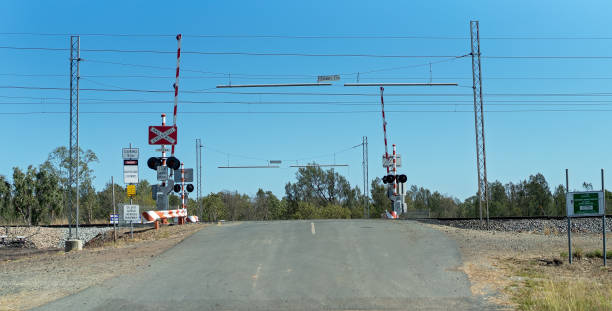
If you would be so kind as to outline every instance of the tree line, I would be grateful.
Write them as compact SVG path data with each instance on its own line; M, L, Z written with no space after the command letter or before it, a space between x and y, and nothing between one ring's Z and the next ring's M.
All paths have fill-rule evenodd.
M315 165L298 169L294 182L288 182L285 186L285 195L280 199L270 191L259 189L253 197L233 191L223 191L208 194L197 201L192 197L187 200L188 215L201 215L203 221L234 220L265 220L333 218L363 218L368 210L370 218L378 218L391 208L391 202L387 197L385 186L378 177L371 182L371 192L367 196L358 186L352 187L346 178L333 169L325 170ZM11 183L5 175L0 175L0 223L38 224L67 223L69 195L75 198L76 193L69 185L70 180L69 171L70 163L67 147L58 147L50 153L47 159L37 167L31 165L24 169L13 167ZM566 188L559 184L552 191L543 174L537 173L522 181L503 184L497 180L489 184L489 216L564 216ZM113 211L113 188L116 202L124 204L127 200L125 188L109 181L99 192L93 186L94 173L90 164L100 161L94 152L80 150L79 171L80 188L79 199L80 223L106 222ZM431 217L479 217L479 200L477 194L462 201L454 197L413 185L406 190L406 203L409 210L428 210ZM151 184L145 179L138 184L134 203L140 205L142 210L153 210L156 205L151 193ZM180 207L180 198L172 193L169 199L170 208ZM583 186L584 190L592 190L592 184L585 182ZM607 202L612 202L612 192L606 191ZM607 213L612 212L612 204L608 204Z

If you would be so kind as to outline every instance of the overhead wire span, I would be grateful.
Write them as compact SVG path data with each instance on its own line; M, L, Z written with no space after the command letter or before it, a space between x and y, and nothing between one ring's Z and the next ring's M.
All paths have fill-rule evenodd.
M188 111L183 114L218 114L222 115L243 114L263 115L267 114L271 115L288 114L349 114L372 113L380 113L380 111L374 110L362 111L254 111ZM520 109L514 110L488 110L484 113L510 113L533 112L612 112L612 109ZM144 115L149 114L156 115L160 114L160 111L153 112L133 111L85 111L79 113L82 114L103 115L114 114L130 114L134 115L139 114ZM473 113L473 110L392 110L387 113ZM36 115L53 114L60 115L69 114L69 112L57 111L53 112L45 111L29 111L27 112L0 112L0 115Z
M309 160L321 158L339 154L356 148L361 146L361 144L355 146L341 149L337 151L330 153L302 158L296 159L281 159L279 160L289 162ZM268 161L270 160L259 157L252 156L248 156L240 154L231 153L222 151L216 148L208 146L203 147L209 150L226 156L237 157L251 160L262 161Z
M225 94L248 95L273 95L296 96L380 96L376 94L360 93L325 93L303 92L248 92L226 91L215 91L215 87L210 89L188 90L181 92L196 94ZM588 92L586 93L491 93L483 94L488 96L523 97L529 96L540 97L562 97L566 96L575 97L583 97L612 96L612 92ZM81 88L80 91L107 92L124 92L147 93L172 93L172 91L166 90L129 89L110 89L88 88ZM440 94L424 93L397 93L393 94L387 94L386 96L428 97L433 96L447 97L472 96L472 94L466 93L444 93ZM0 89L17 89L40 90L48 90L65 91L69 88L55 87L18 86L15 85L0 85Z
M381 54L353 53L313 53L291 52L264 52L242 51L181 51L182 54L203 55L230 55L253 56L283 56L306 57L354 57L377 58L443 58L448 59L467 57L470 54L462 55L415 55ZM611 55L489 55L483 55L482 58L489 59L612 59ZM139 50L117 49L81 49L81 52L91 52L95 53L99 52L118 53L138 53L161 54L171 54L175 53L174 51L156 50ZM69 51L69 48L33 47L0 46L0 49L19 50L54 51Z
M612 77L600 76L544 76L540 77L534 76L512 76L504 77L500 76L494 77L488 76L483 80L612 80ZM270 80L282 78L283 79L301 79L316 78L316 75L277 75L255 74L232 74L232 78L238 78L246 80ZM174 77L171 75L128 75L81 75L81 79L102 78L138 78L161 79L168 79ZM405 80L409 79L418 80L425 80L429 77L421 76L405 76L401 77L387 76L368 76L359 78L362 80L382 79L391 80ZM35 73L31 74L21 73L0 73L0 76L13 76L36 77L67 77L70 75L64 74L53 74ZM219 74L212 76L184 76L180 79L227 79L227 74ZM470 80L473 78L467 76L463 77L457 76L442 76L435 79L440 80ZM364 71L359 74L366 74ZM355 75L351 73L346 75Z
M355 39L416 39L439 40L469 40L470 37L458 35L405 35L399 34L395 35L383 34L324 34L302 35L266 34L185 34L182 36L193 38L204 38L253 39ZM77 35L85 37L148 37L171 38L175 37L175 34L139 34L117 33L54 33L32 32L0 32L0 35L9 36L66 36ZM493 35L480 37L481 40L612 40L612 36L590 35L565 35L553 36L549 35L539 36L509 35Z
M555 101L537 100L519 101L503 100L501 101L491 100L487 102L487 106L589 106L603 106L612 105L612 101ZM377 106L377 104L366 102L346 103L324 102L248 102L208 101L183 101L182 104L200 104L215 105L222 104L251 105L281 105L286 106L290 105L305 106L314 106L318 105L325 106L346 106L350 107L369 106ZM459 101L399 101L386 103L387 106L472 106L469 100ZM93 101L83 101L79 103L82 105L132 105L155 104L167 104L168 101L119 101L101 101L97 102ZM64 102L48 102L47 99L40 99L40 102L0 102L0 105L23 105L27 106L32 105L55 105L62 106L67 104Z
M392 55L374 54L352 53L321 53L277 52L263 52L241 51L181 51L182 54L205 55L231 55L254 56L287 56L310 57L358 57L381 58L446 58L459 57L454 55ZM174 54L174 51L156 50L138 50L116 49L81 49L81 52L95 52L124 53L138 53L161 54ZM55 51L69 51L69 48L32 47L0 46L0 49L19 50Z

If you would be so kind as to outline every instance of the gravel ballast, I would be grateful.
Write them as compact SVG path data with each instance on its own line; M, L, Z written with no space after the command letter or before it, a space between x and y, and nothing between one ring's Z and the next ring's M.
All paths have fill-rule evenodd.
M25 237L26 240L32 242L35 247L39 249L56 248L64 248L66 240L68 239L69 233L69 228L53 228L34 226L24 226L22 227L0 227L0 236L7 236L7 240L12 240L18 237ZM112 227L79 227L79 237L83 242L84 244L99 234L112 229ZM75 234L74 227L73 229L73 237Z
M83 245L84 245L99 234L103 233L107 231L112 230L112 227L79 227L79 239L83 241ZM57 247L63 248L65 244L66 240L68 240L69 234L69 228L61 228L62 231L60 240L58 242ZM73 227L73 239L75 239L75 230Z
M464 229L489 230L515 232L530 232L551 234L567 232L567 219L489 219L489 228L487 229L485 219L482 226L480 221L475 219L465 220L449 220L427 219L423 219L419 221L428 223L455 227ZM601 233L602 225L602 218L574 218L572 221L571 231L582 233ZM612 219L606 219L606 232L612 232Z

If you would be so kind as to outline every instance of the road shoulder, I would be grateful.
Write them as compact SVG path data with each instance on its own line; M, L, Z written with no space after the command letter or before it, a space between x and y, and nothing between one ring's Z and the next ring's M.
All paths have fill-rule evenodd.
M62 251L38 254L30 257L0 262L0 267L2 283L0 287L0 310L20 310L33 308L80 291L93 285L99 284L108 279L124 274L133 273L149 267L150 260L176 245L205 226L201 224L190 224L183 226L162 226L159 231L149 230L135 233L134 240L130 240L127 234L115 244L111 242L99 240L97 244L78 252L66 253Z
M554 300L549 298L559 294L559 289L565 284L577 282L587 282L586 288L606 290L612 289L612 284L609 280L612 275L612 269L601 267L603 260L596 258L582 258L569 265L566 257L561 256L563 252L567 253L567 236L560 234L545 234L529 232L507 232L464 229L440 225L426 224L431 227L441 231L458 243L464 264L459 268L467 274L471 282L471 293L503 308L535 310L548 307L546 300ZM601 248L601 236L594 234L573 234L573 247L585 252Z

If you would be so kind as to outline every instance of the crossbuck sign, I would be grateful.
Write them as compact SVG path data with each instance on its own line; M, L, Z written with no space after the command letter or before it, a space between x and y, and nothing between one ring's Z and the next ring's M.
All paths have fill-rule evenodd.
M150 145L177 145L177 128L174 126L149 126L148 138Z

